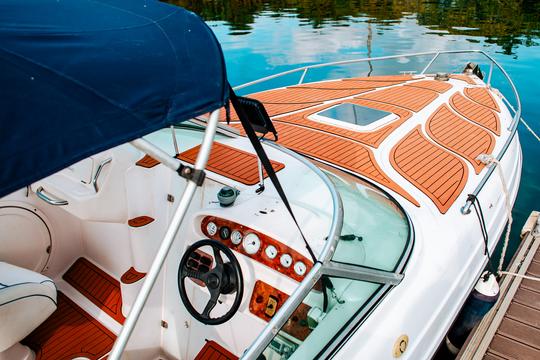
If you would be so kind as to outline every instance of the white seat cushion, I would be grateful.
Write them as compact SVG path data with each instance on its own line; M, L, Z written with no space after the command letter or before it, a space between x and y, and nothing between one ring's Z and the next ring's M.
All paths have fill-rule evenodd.
M4 262L0 262L0 352L4 351L24 338L36 328L55 311L57 302L56 288L54 282L47 277L32 271L9 264Z

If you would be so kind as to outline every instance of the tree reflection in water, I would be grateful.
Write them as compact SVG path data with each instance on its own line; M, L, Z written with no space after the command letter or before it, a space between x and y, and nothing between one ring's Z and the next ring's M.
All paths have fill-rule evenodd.
M231 35L240 35L250 33L256 17L262 15L274 17L296 17L301 20L301 24L319 28L327 26L346 26L357 18L364 18L363 21L391 25L412 14L416 16L418 24L432 29L442 36L449 34L461 35L466 34L474 43L474 37L484 37L488 43L498 44L505 54L513 54L513 50L518 46L537 46L540 33L540 3L532 0L438 0L419 1L405 0L270 0L168 0L168 2L185 7L199 14L207 21L224 21L230 28Z

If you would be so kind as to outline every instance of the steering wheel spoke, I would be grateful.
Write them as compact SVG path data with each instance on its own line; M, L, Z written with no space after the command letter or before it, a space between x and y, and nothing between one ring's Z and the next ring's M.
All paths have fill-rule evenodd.
M190 269L186 267L185 267L182 272L184 277L189 277L195 279L200 280L206 283L208 275L208 273L201 272L200 270Z
M223 258L221 256L220 250L218 248L212 247L213 252L215 260L218 265L223 265Z
M192 244L186 251L181 259L178 274L178 285L181 299L189 313L196 319L202 323L210 325L216 325L221 324L231 319L238 310L243 296L243 277L239 263L232 251L224 244L215 240L205 239ZM202 312L196 310L187 294L185 280L187 277L198 280L203 281L210 294L210 298ZM202 271L196 268L194 264L190 262L197 250L204 246L211 246L215 261L215 265L210 271ZM234 294L235 297L228 311L224 314L216 318L212 318L210 314L215 307L221 294ZM228 258L225 263L222 253ZM200 292L195 291L194 296L200 295Z
M210 290L210 293L211 297L207 304L206 305L201 315L206 318L209 319L211 318L209 313L213 310L217 303L220 294L220 290Z

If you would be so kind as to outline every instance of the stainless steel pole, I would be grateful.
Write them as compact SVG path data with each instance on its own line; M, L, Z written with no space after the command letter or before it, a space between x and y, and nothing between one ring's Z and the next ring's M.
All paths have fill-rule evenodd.
M197 185L193 181L188 181L187 185L162 242L158 250L150 268L145 278L144 282L126 319L122 329L110 353L108 358L112 360L119 360L124 350L153 287L158 277L173 242L175 238L197 188ZM203 170L208 160L217 126L219 115L219 110L215 110L210 117L200 150L194 166L198 170ZM156 156L159 161L164 160L161 151L152 151L151 156ZM171 158L168 154L165 158Z

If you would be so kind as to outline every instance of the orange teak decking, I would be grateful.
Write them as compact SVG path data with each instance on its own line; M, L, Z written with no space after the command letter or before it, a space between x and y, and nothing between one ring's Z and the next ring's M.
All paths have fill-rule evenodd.
M257 161L257 157L253 154L222 144L218 142L214 142L207 166L207 170L217 173L247 185L256 185L259 181L259 174ZM193 164L199 152L200 145L178 154L179 159ZM285 167L285 165L275 161L271 161L273 168L277 172ZM264 170L264 177L268 176Z
M438 93L429 89L410 86L400 86L381 90L363 95L358 98L376 101L402 107L411 111L418 112L438 97Z
M421 127L419 125L412 131L393 148L391 152L390 159L393 167L404 177L412 183L419 189L431 198L441 213L445 213L460 194L465 186L468 170L466 164L461 160L450 153L438 147L426 138L421 131Z
M501 121L497 113L500 109L496 100L485 87L480 87L475 77L462 74L453 74L450 81L440 81L424 76L391 76L355 78L297 85L286 88L253 94L267 106L294 106L296 101L303 101L304 108L296 108L292 113L270 114L279 133L279 143L296 151L331 163L365 177L398 193L417 206L418 202L399 183L399 179L406 180L429 197L435 204L441 213L445 213L460 195L469 179L468 161L472 166L471 174L479 174L486 166L476 159L481 154L490 154L494 151L497 139L501 134ZM340 126L316 116L320 111L344 103L349 103L393 113L396 118L378 126L364 127ZM401 176L393 180L377 162L381 155L387 158L391 165ZM394 133L408 121L415 121L417 127L407 133L400 133L401 139L397 138ZM431 114L425 112L435 101L438 105ZM381 145L391 136L391 147ZM237 120L236 114L232 113L232 119ZM338 97L356 93L345 98ZM451 93L452 88L460 90Z
M63 279L85 296L103 311L122 325L125 319L122 313L122 300L120 286L119 282L92 263L86 259L81 257L75 262L63 276Z
M464 96L459 93L455 93L451 98L450 103L453 109L466 118L492 131L498 136L500 135L500 121L498 115L490 109L464 97Z
M491 154L495 144L494 136L482 128L461 118L450 110L447 105L441 105L430 117L426 125L426 130L431 138L444 147L460 155L469 161L473 166L477 174L484 168L484 164L476 159L481 154Z
M500 113L500 109L493 97L486 88L466 88L464 92L466 96L478 103L494 110Z
M64 295L62 292L57 293L58 306L55 312L42 324L21 342L35 351L37 360L73 359L79 357L83 357L92 360L102 359L111 349L116 337L115 335Z
M459 80L466 82L468 84L472 85L476 85L477 84L469 75L459 74L454 74L450 75L451 80L452 79Z
M435 91L439 93L444 93L452 88L452 85L447 82L428 80L420 80L422 81L418 81L407 83L406 86L412 86Z
M332 163L364 176L395 191L419 207L419 203L408 193L393 181L380 168L375 159L373 152L367 147L359 143L344 138L298 126L275 122L275 126L280 135L278 143L291 149ZM239 124L234 125L237 129L241 128Z

